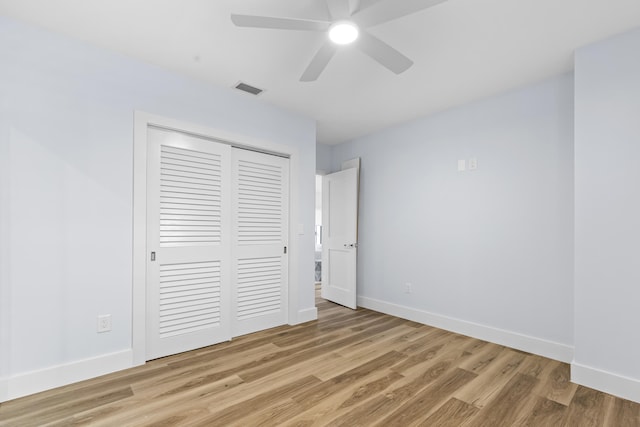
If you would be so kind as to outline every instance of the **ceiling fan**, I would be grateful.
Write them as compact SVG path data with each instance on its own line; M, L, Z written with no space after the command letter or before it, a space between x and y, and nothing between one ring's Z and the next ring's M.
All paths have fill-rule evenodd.
M381 40L367 32L366 29L428 8L447 0L374 0L373 4L351 13L349 0L325 0L329 11L330 21L235 14L231 14L231 20L236 26L245 27L322 32L328 33L329 38L317 52L300 78L304 82L315 81L320 75L336 52L339 46L355 42L356 47L388 69L397 74L404 72L413 65L413 61ZM365 4L365 0L360 1Z

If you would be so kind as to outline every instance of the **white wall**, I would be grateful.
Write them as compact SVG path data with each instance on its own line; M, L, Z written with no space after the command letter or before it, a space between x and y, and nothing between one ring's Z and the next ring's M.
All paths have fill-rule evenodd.
M332 167L331 156L332 150L332 146L320 143L316 143L316 167L317 171L325 173L330 171Z
M301 312L313 311L315 127L314 121L273 107L232 89L212 87L52 33L0 18L0 156L0 232L0 267L0 401L20 394L25 390L38 390L67 380L102 373L92 367L100 365L100 357L122 354L131 349L133 116L134 109L297 148L300 156L299 187L299 217L291 220L304 225L305 234L297 236L299 252L298 277L291 278L292 286L300 285L296 303ZM96 334L96 315L109 312L113 317L113 331L106 334ZM19 390L10 388L26 377L30 383ZM82 375L73 376L74 363L86 370ZM112 368L126 364L121 357Z
M572 380L640 402L640 269L640 100L640 29L576 51L575 81L575 303L575 361L572 367Z
M571 75L563 75L538 84L386 130L333 148L334 171L343 160L359 156L362 160L359 226L358 285L359 304L566 361L571 361L573 341L573 126L573 79ZM478 170L457 172L457 159L477 158ZM412 283L412 294L404 293L406 282Z

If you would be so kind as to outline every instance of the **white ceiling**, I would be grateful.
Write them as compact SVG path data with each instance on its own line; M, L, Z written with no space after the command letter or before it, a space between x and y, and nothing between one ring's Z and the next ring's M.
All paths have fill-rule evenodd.
M333 144L371 133L380 129L572 70L574 49L640 25L640 0L450 0L426 10L370 29L372 33L414 60L415 65L403 74L395 75L352 47L342 47L316 82L302 83L298 79L326 36L320 33L239 28L230 23L229 13L250 14L328 20L327 8L323 0L0 0L0 14L39 25L192 77L230 88L240 81L265 89L259 99L317 119L319 142ZM376 0L351 0L352 8L365 7Z

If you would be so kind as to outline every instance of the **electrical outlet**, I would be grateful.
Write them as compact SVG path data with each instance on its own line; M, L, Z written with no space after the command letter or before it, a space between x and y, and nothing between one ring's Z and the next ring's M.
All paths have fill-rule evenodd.
M111 331L112 327L112 322L110 313L105 315L98 315L97 320L97 331L98 333L107 332Z
M412 293L412 284L410 283L405 283L405 293L410 294Z

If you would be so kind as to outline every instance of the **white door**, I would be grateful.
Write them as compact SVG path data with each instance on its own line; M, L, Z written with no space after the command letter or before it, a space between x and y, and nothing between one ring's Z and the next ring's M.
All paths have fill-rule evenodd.
M323 196L322 203L322 222L323 226L322 237L322 282L321 297L353 309L357 308L356 294L357 225L358 209L358 184L359 168L352 168L324 176L322 187Z
M287 158L235 148L232 150L233 214L232 274L233 281L232 302L233 310L232 335L237 336L285 324L288 319L288 222L289 162Z
M180 133L149 127L148 132L147 246L148 250L147 287L147 360L152 359L217 343L231 338L230 252L231 232L231 147Z

